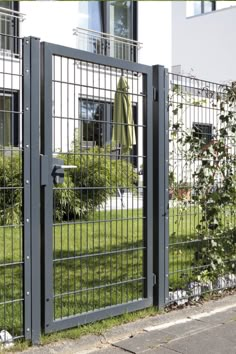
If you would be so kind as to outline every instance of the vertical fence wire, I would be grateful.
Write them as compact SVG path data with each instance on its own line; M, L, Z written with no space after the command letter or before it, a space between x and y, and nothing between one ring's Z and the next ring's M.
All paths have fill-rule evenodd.
M235 259L235 187L234 183L235 173L235 103L229 104L228 86L174 74L169 74L170 87L169 98L169 135L170 139L169 194L170 199L169 208L169 284L170 288L169 302L183 303L190 297L197 297L212 290L236 286ZM232 184L231 195L224 196L223 189L228 191L227 180ZM225 128L227 123L228 116L233 127ZM222 130L228 129L227 134Z
M22 98L22 41L17 34L19 18L15 15L1 11L0 18L0 131L0 331L6 330L11 334L13 338L20 338L24 336L24 320L23 316L24 302L23 276L24 272L23 237L23 201L24 189L22 172L23 164L23 155L22 138L23 132L22 123L23 119L21 102ZM2 332L2 340L9 340L8 336Z
M53 157L61 160L72 168L64 171L64 180L54 184L53 192L54 208L53 224L54 320L144 299L146 276L143 263L146 250L145 234L143 224L146 217L143 205L146 186L143 177L143 166L146 158L142 141L146 131L143 114L143 103L146 98L143 88L143 77L140 73L103 65L76 60L53 55L53 85L53 112L52 116L53 136ZM126 114L128 115L124 121L114 118L115 112L121 108L114 106L120 104L114 98L122 94L128 106L128 112L122 112L120 119ZM128 143L126 136L130 130L131 134ZM119 130L123 132L120 136Z

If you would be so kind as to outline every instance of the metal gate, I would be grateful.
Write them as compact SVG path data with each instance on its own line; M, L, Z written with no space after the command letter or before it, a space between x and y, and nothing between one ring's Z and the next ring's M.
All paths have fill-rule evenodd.
M82 324L107 317L147 307L152 304L153 281L152 260L152 100L152 68L142 65L118 60L55 45L43 43L41 49L42 75L41 170L42 200L42 226L43 248L44 330L49 332ZM118 95L125 101L125 109L120 106Z

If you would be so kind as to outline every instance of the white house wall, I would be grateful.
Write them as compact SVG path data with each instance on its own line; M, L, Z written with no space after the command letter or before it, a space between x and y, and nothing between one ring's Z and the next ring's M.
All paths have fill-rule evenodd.
M180 65L183 74L188 75L190 73L199 78L216 82L226 82L236 80L236 67L235 63L236 53L235 39L236 25L236 6L189 18L186 18L186 1L173 1L172 4L172 65L176 66Z
M171 67L171 53L172 49L171 38L171 12L172 10L171 5L172 1L138 1L138 37L139 41L143 43L143 47L140 51L139 57L139 61L144 64L151 65L157 65L155 64L163 65L169 68Z
M41 41L45 41L70 47L76 47L76 38L73 34L72 29L78 26L78 5L77 1L20 1L20 12L26 15L26 19L21 25L21 37L30 36L39 37Z
M83 81L86 87L86 81L92 82L96 89L78 86L73 83L75 66L72 60L69 64L69 72L66 63L62 63L62 71L59 63L55 65L55 75L58 81L53 88L53 115L56 117L53 125L53 130L54 139L53 143L55 151L68 151L74 139L75 130L79 130L79 98L84 97L100 97L100 100L113 101L118 79L121 73L111 76L110 74L98 76L98 73L92 76L91 72L86 73L86 69L81 71L76 69L76 78L77 82ZM73 33L73 29L77 27L79 23L79 3L76 1L20 1L20 12L26 15L26 19L21 25L21 36L34 36L40 38L41 41L45 41L71 47L78 47L78 38ZM139 62L143 64L150 65L161 64L170 67L171 63L171 1L161 2L146 1L144 2L138 2L138 40L143 43L143 47L139 53ZM137 87L134 78L129 82L131 98L133 104L138 104L138 140L143 141L143 98L135 96L138 91L142 92L142 77L136 79ZM139 148L138 155L143 156L143 144L139 144ZM60 81L71 82L69 85L60 83ZM143 165L141 159L137 165ZM68 72L71 77L67 77L67 70ZM68 121L66 117L73 118ZM65 117L62 121L59 117Z

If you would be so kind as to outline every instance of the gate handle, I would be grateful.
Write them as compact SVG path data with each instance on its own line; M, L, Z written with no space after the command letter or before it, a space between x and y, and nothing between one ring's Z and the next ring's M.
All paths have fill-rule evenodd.
M54 168L57 169L75 169L78 167L74 165L55 165Z

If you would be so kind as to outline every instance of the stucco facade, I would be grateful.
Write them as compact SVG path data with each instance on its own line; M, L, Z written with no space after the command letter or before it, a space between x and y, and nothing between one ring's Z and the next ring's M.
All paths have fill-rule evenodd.
M189 75L189 74L205 80L224 83L236 80L236 67L235 63L236 53L236 48L234 42L236 27L236 8L235 6L191 17L186 17L186 1L174 1L172 4L172 66L182 74Z

